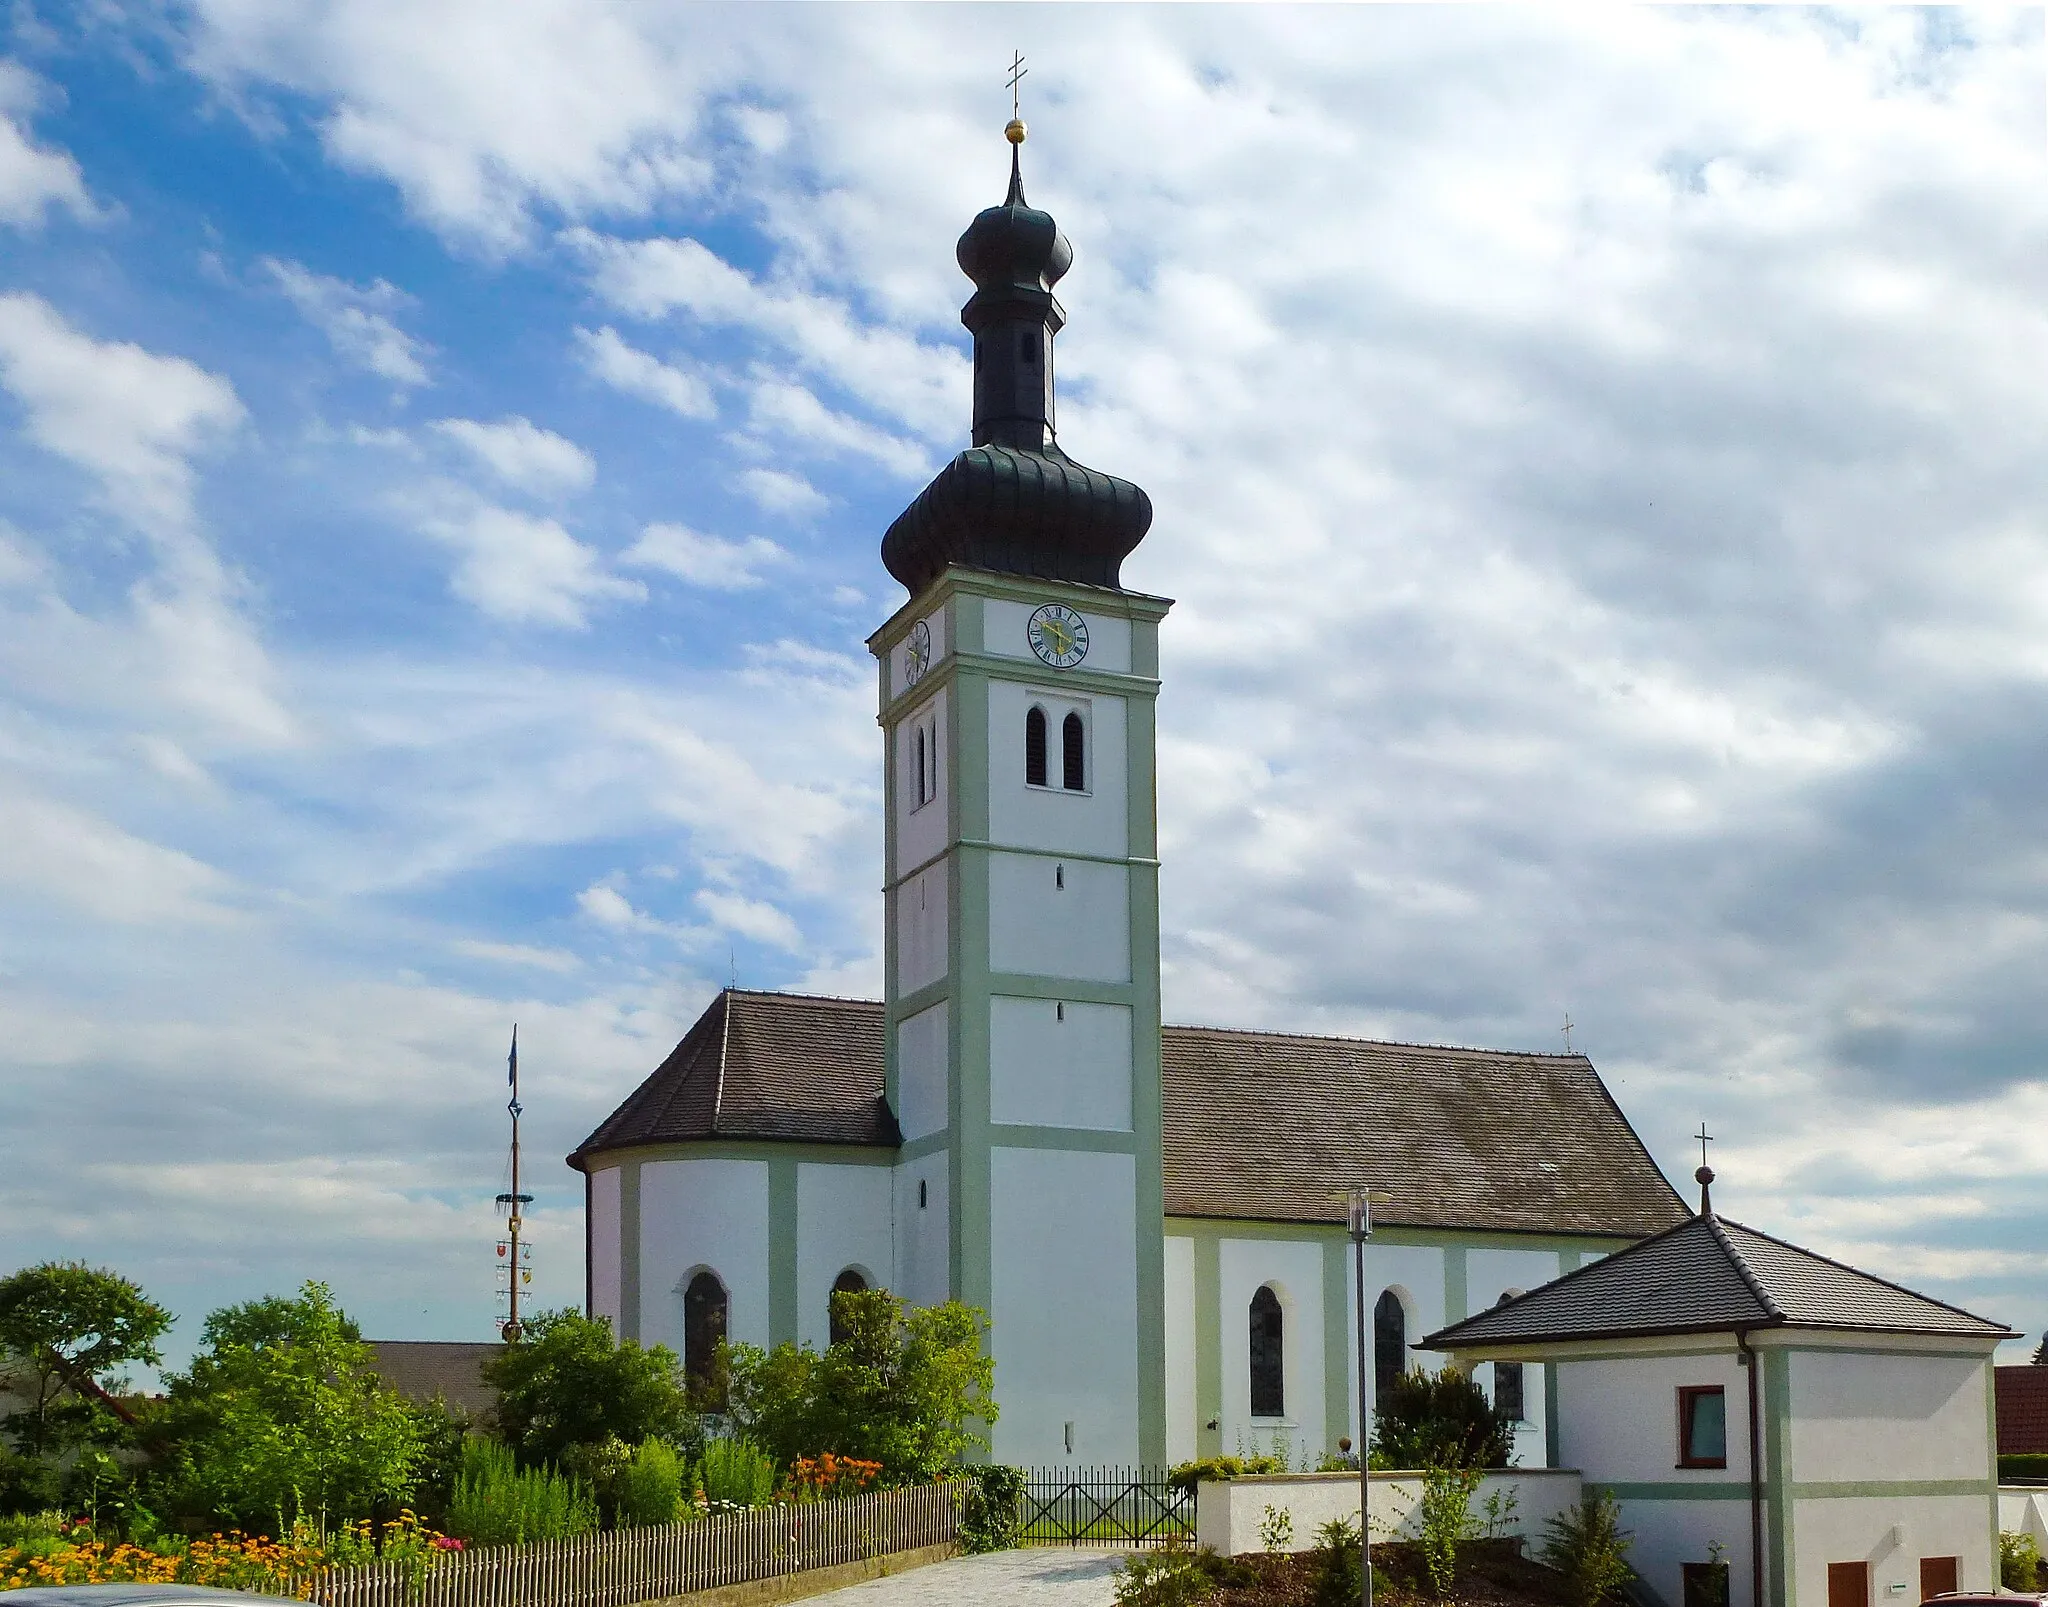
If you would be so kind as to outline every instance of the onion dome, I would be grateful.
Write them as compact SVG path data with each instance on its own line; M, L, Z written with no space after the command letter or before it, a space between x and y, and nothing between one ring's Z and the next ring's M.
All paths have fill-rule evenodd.
M882 561L913 595L953 565L1115 588L1122 560L1143 540L1152 519L1150 499L1135 484L1073 462L1057 445L1052 343L1067 317L1051 291L1072 263L1072 248L1050 215L1027 204L1017 152L1025 127L1014 121L1006 131L1014 148L1007 200L978 214L959 240L956 260L977 288L960 315L974 338L973 444L950 462L891 526L882 541Z

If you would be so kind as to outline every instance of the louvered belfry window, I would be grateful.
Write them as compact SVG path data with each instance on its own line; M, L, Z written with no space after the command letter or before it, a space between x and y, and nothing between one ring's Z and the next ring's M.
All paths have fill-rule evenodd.
M1062 722L1062 739L1063 789L1073 791L1085 790L1085 736L1083 723L1079 713L1069 712Z
M1041 787L1048 785L1048 742L1047 717L1042 707L1034 706L1027 712L1025 732L1025 767L1027 784Z

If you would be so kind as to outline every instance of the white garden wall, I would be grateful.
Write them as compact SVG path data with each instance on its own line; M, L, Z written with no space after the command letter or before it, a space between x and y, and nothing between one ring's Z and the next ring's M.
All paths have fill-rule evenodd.
M1361 1491L1356 1473L1254 1475L1225 1482L1204 1482L1197 1489L1196 1541L1227 1556L1265 1550L1259 1527L1269 1508L1289 1513L1293 1519L1292 1539L1282 1548L1296 1552L1314 1548L1316 1528L1337 1518L1358 1522ZM1516 1509L1500 1531L1501 1537L1540 1537L1547 1522L1579 1501L1582 1477L1576 1470L1512 1469L1486 1474L1472 1497L1471 1512L1479 1517L1489 1496L1512 1494ZM1374 1541L1416 1538L1416 1510L1424 1485L1418 1473L1383 1472L1370 1475L1371 1532Z

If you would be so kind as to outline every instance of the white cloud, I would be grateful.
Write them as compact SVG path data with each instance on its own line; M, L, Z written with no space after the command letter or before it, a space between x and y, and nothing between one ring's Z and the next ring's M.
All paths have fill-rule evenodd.
M425 385L431 380L423 359L428 349L397 326L391 314L411 304L411 298L381 278L364 288L337 278L316 273L295 262L266 256L261 264L303 316L324 333L339 357L404 388Z
M583 914L602 925L618 929L630 928L643 918L622 894L609 885L597 884L585 889L577 895L577 905Z
M738 487L765 511L801 520L814 517L830 505L830 500L801 475L789 471L760 467L741 471L737 479Z
M559 974L567 974L578 970L582 963L576 955L565 950L526 945L464 939L452 945L456 952L468 957L510 966L535 968Z
M717 406L709 384L699 376L685 372L629 345L608 325L594 332L579 328L576 332L577 348L587 371L604 383L690 419L708 419L716 416Z
M105 921L162 927L196 922L217 922L231 913L219 900L230 889L225 877L193 857L140 838L88 812L26 790L0 776L0 881L16 898L63 905Z
M825 454L847 454L869 458L893 474L913 481L928 476L932 466L923 447L826 407L809 389L782 378L764 375L757 379L751 391L749 425L756 431L778 435L800 449L806 447Z
M243 410L230 383L183 358L158 356L130 343L97 341L75 329L42 298L20 292L0 295L0 381L24 406L30 438L96 476L115 509L144 529L161 534L183 529L192 518L192 458L242 421Z
M646 597L643 585L607 573L600 554L577 540L558 521L479 501L464 505L454 504L421 517L421 528L461 554L452 582L454 592L489 617L508 623L534 623L575 630L587 627L589 605L609 601L638 601Z
M703 888L697 893L695 901L718 929L779 948L791 954L801 953L807 945L801 930L785 912L766 902Z
M24 226L40 224L52 208L60 207L89 222L97 216L77 163L69 153L37 145L28 132L26 118L41 99L42 85L20 64L0 58L0 222Z
M745 590L762 585L761 570L788 562L788 555L778 544L757 535L733 542L672 523L648 524L634 544L621 555L620 563L664 571L690 583L715 590Z
M587 488L595 478L595 462L585 450L560 435L536 426L522 416L512 416L494 423L455 418L439 420L430 427L459 444L505 484L543 497Z

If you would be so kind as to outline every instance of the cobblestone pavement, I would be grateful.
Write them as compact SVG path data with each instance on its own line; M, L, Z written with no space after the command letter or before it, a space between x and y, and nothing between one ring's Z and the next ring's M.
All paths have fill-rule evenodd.
M1025 1548L1006 1552L956 1558L808 1598L802 1607L1109 1607L1113 1600L1112 1573L1125 1553L1066 1548Z

